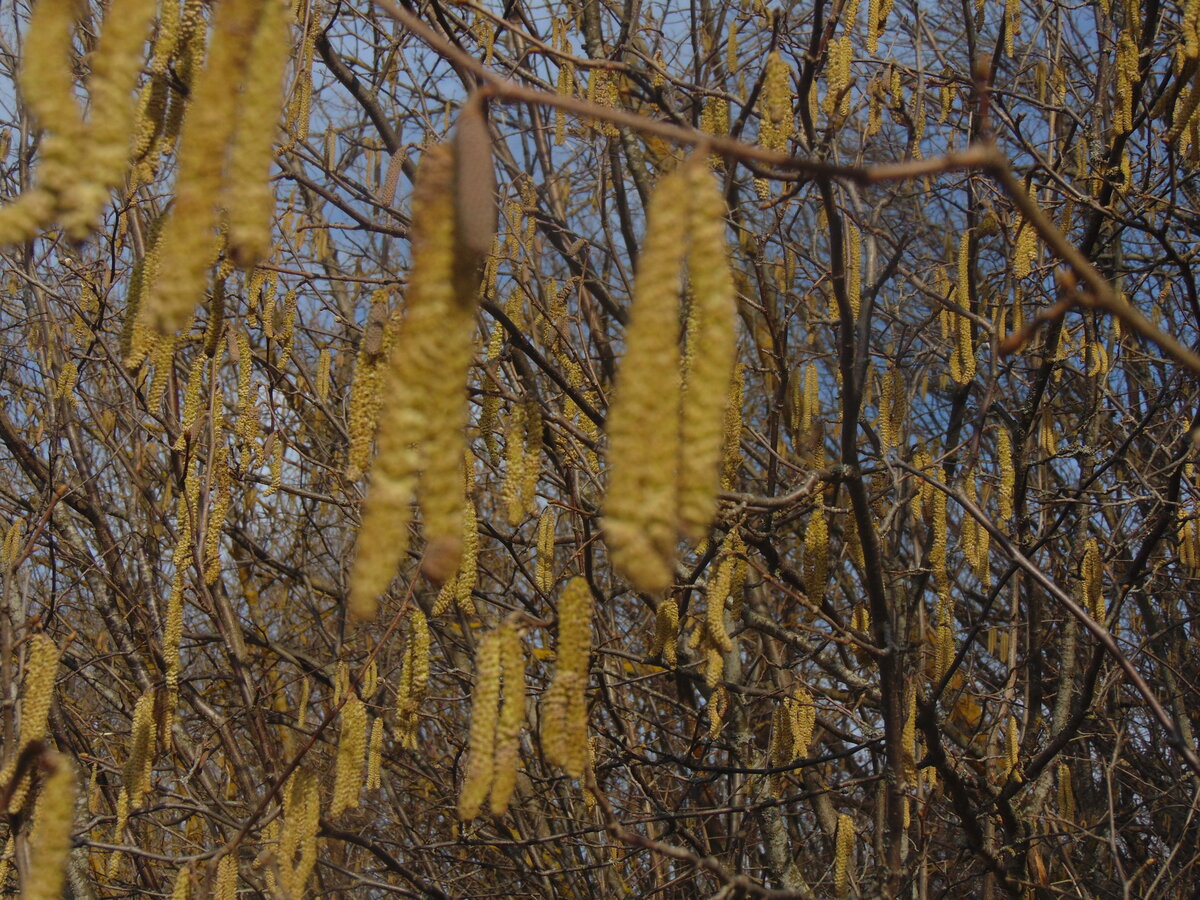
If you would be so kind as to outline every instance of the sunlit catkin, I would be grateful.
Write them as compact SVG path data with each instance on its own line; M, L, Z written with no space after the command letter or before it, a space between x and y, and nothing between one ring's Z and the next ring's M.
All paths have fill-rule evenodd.
M43 737L46 733L48 718L59 659L59 652L53 640L45 634L39 633L31 637L27 654L24 678L22 684L19 744L22 748L31 741Z
M335 777L329 811L332 818L347 809L357 807L362 780L367 744L367 714L365 706L352 687L340 712L340 729L337 750Z
M238 868L236 851L223 856L217 864L212 896L213 900L236 900L237 892Z
M318 779L311 773L303 769L298 769L289 780L284 799L284 823L280 839L280 882L289 897L298 898L303 896L305 885L315 865L320 816L320 796Z
M279 114L283 99L283 76L291 47L286 6L282 0L265 0L251 47L252 65L248 65L245 87L240 99L237 124L230 152L223 202L229 226L228 248L233 261L243 269L250 268L266 257L270 249L270 224L275 200L273 187L269 179Z
M33 824L29 840L29 863L22 887L21 897L25 900L60 900L65 882L68 857L72 844L71 833L73 824L77 782L73 765L67 757L53 752L49 757L49 772L44 777L33 817Z
M159 333L171 334L185 326L204 295L207 273L217 254L217 204L222 194L223 160L238 118L237 107L239 92L232 87L243 78L261 5L253 0L229 0L218 5L214 18L213 37L207 65L195 82L181 138L174 204L163 230L161 267L166 276L156 279L147 298L149 320Z
M1015 471L1013 462L1011 438L1007 429L1001 426L997 433L997 463L999 470L999 479L998 502L1001 521L1006 522L1012 518L1015 489Z
M78 175L69 192L60 198L63 225L73 237L81 240L91 232L112 187L118 184L127 168L136 107L131 97L143 64L143 49L156 5L155 0L119 0L109 6L92 59L92 72L88 80L89 118L86 127L87 152L78 157Z
M351 387L347 418L349 451L346 477L352 481L357 480L367 468L374 439L388 357L396 328L395 320L390 316L388 305L389 292L384 287L373 291L359 347L354 378Z
M838 816L835 843L834 878L834 892L837 896L847 893L849 881L850 862L853 851L855 838L855 828L853 820L850 815L842 813Z
M492 784L496 735L501 686L501 665L502 643L498 629L485 634L476 653L476 681L472 699L467 768L458 803L459 816L464 822L477 817Z
M810 602L819 604L824 595L828 575L829 559L829 532L823 508L819 506L812 510L805 531L805 542L803 570L805 587Z
M508 622L500 628L501 677L503 696L500 705L495 737L490 807L493 815L503 815L506 811L516 783L520 746L520 731L525 719L525 657L520 630L514 622Z
M734 287L729 265L725 226L726 204L718 186L704 162L697 157L686 162L684 170L689 193L688 249L686 259L691 285L692 314L688 322L687 349L688 365L681 412L681 451L679 461L679 515L683 533L696 541L706 535L715 515L717 492L720 482L725 418L736 351Z
M559 601L557 665L551 692L558 692L561 705L561 720L553 724L562 730L558 733L544 735L549 738L547 750L552 762L562 766L572 777L581 778L586 764L587 720L586 691L591 650L592 594L585 578L575 577L565 587Z
M615 396L608 416L610 480L605 503L604 531L613 564L637 590L654 591L665 589L673 578L677 533L677 467L680 455L679 401L681 392L679 338L679 294L682 263L679 242L687 227L689 182L682 172L665 175L649 200L645 241L638 264L624 358L618 375Z
M555 512L552 506L547 505L539 517L537 528L537 554L535 576L536 583L539 590L546 593L552 589L554 581L555 519Z
M1093 618L1102 623L1106 620L1105 603L1103 593L1103 571L1098 542L1093 538L1088 538L1081 565L1081 576L1084 607Z
M129 750L124 772L124 789L132 807L138 806L143 796L151 789L151 775L156 745L156 733L154 717L155 690L151 688L142 693L135 705L131 723Z
M673 594L664 599L659 605L656 613L655 636L650 651L651 656L661 654L665 662L672 667L676 664L679 623L679 613L678 598Z

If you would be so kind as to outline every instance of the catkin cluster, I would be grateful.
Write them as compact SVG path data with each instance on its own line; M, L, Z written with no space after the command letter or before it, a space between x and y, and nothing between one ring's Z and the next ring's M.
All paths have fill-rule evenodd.
M779 767L808 756L816 720L816 709L811 693L802 685L797 685L773 713L772 729L768 755L771 767Z
M605 506L605 533L613 563L637 590L656 591L666 588L673 577L678 535L703 536L712 522L720 479L726 407L735 353L733 288L724 241L724 203L703 159L694 155L683 167L663 179L649 201L645 245L639 261L624 358L609 419L610 480ZM692 281L692 328L688 331L689 360L684 391L681 373L679 295L685 261Z
M372 616L408 547L409 506L415 494L421 502L426 548L423 569L439 585L457 571L462 553L464 491L461 465L467 409L465 382L472 356L476 298L483 266L496 224L492 165L480 101L474 100L462 111L454 143L432 146L426 151L414 190L412 268L409 279L404 327L390 351L379 423L378 450L358 540L350 590L350 612L359 619Z
M587 710L586 693L591 647L592 594L585 578L575 577L566 586L559 600L557 662L554 680L541 703L541 739L548 761L561 767L573 778L583 778L587 759Z
M270 215L273 204L271 189L263 186L268 178L280 99L280 79L290 48L286 13L278 6L282 1L229 0L217 6L213 26L213 36L206 65L196 78L181 134L174 205L163 227L160 266L169 276L154 280L139 312L159 334L171 334L186 326L205 293L208 272L220 251L219 228L227 230L230 256L247 269L259 261L269 244Z
M341 724L337 748L335 779L329 811L331 817L338 815L346 809L357 807L362 781L363 769L367 746L367 714L365 705L352 687L347 687L348 694L340 712Z
M458 804L459 817L465 822L477 817L485 800L491 795L491 812L501 816L506 810L514 787L519 756L519 733L524 720L525 686L524 672L525 660L520 630L515 622L507 621L485 635L478 648L476 682L472 703L467 769Z
M430 633L426 617L418 606L414 605L410 609L410 628L404 656L400 682L397 689L396 735L400 746L407 749L415 749L419 721L418 714L420 705L426 694L430 671Z
M285 896L298 898L304 896L304 886L315 865L320 814L319 782L314 774L299 768L288 780L283 797L283 824L279 839L279 882Z
M92 71L87 83L90 115L85 122L73 92L72 36L76 19L76 5L70 0L40 0L34 8L26 35L20 85L25 101L41 127L48 132L42 146L38 185L0 209L0 245L28 239L57 217L74 239L83 239L92 229L110 190L120 182L128 165L135 110L130 98L142 69L146 37L157 4L152 0L117 0L109 6L91 62Z

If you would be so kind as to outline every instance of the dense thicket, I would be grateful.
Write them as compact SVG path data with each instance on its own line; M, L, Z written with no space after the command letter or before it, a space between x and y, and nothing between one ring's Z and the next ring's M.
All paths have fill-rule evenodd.
M1197 879L1200 485L1194 470L1200 304L1192 262L1200 233L1200 3L1157 2L724 2L268 2L12 0L1 9L0 514L4 527L0 656L3 750L0 891L49 897L64 866L72 896L490 897L1189 896ZM498 237L486 252L490 185L480 174L495 165ZM737 321L719 303L731 282ZM466 137L442 151L458 120Z

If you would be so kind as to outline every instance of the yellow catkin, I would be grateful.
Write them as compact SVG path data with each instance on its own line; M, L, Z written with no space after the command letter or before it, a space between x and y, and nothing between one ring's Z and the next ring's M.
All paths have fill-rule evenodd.
M714 689L710 695L706 709L709 722L708 733L710 740L715 740L719 737L725 716L728 710L729 702L729 694L727 689L722 685Z
M0 575L14 567L20 555L21 547L21 539L25 524L25 519L19 516L10 526L6 533L3 544L3 549L0 553Z
M426 617L419 607L413 606L410 610L410 628L404 659L400 688L397 693L397 711L396 730L399 743L406 749L415 749L419 722L418 711L426 693L430 670L430 647L431 637Z
M42 738L46 732L59 658L59 651L50 636L39 633L30 639L22 688L19 745L23 747L33 740Z
M525 509L521 494L526 479L525 474L526 455L525 448L526 414L529 408L523 403L514 405L506 423L504 456L505 460L504 479L501 488L501 498L505 506L507 523L515 528L524 519Z
M811 694L807 688L802 685L796 685L793 690L790 697L786 698L784 708L790 739L790 745L787 749L787 760L793 760L808 757L816 721L816 708Z
M1007 429L1001 427L997 434L997 463L999 470L999 481L998 500L1000 517L1002 522L1007 522L1013 516L1013 505L1015 493L1015 471L1013 462L1011 438Z
M283 99L283 77L291 46L286 7L282 0L268 0L263 4L250 52L253 64L248 66L245 87L239 103L237 127L233 137L223 198L228 224L228 250L234 262L243 269L249 269L265 258L270 249L270 224L275 200L273 187L269 180L279 113Z
M760 96L760 111L759 142L765 149L782 152L786 151L794 130L794 117L793 109L795 98L791 82L791 68L776 50L768 56ZM761 178L755 178L755 188L760 199L766 199L770 193L769 181Z
M709 584L706 599L706 636L723 654L733 651L733 644L726 627L726 603L730 594L734 560L730 557L724 557L718 564Z
M521 469L522 476L519 493L522 514L522 518L537 511L536 485L540 477L544 436L541 409L536 400L528 399L523 403L525 410L523 417L525 436Z
M846 893L849 882L850 862L853 851L855 839L855 828L853 820L849 815L843 813L838 816L836 831L835 846L834 875L834 893L839 896Z
M501 678L503 693L496 728L490 806L493 815L503 815L507 810L516 782L520 745L520 731L525 719L525 657L520 631L515 623L510 622L501 627L500 634Z
M568 97L573 96L575 89L575 65L569 61L564 61L560 66L557 78L556 91L559 96ZM555 110L554 137L555 146L563 146L566 141L566 118L565 111L559 108Z
M824 105L827 115L848 116L850 109L850 96L852 49L849 35L843 35L830 41L826 67L827 89Z
M686 384L682 400L678 498L681 527L684 535L697 540L705 537L716 513L717 492L720 482L726 413L736 352L734 284L729 266L725 226L726 205L717 183L702 161L695 157L686 162L684 172L689 193L688 247L686 259L691 285L691 314L688 324Z
M467 768L458 803L459 816L465 822L477 816L491 788L501 686L501 660L502 642L498 630L492 630L484 636L479 646L476 662L476 680L472 701Z
M1020 740L1018 719L1013 715L1008 715L1005 739L1005 773L1011 777L1019 778L1019 752Z
M214 584L220 573L220 539L231 500L232 473L228 465L226 448L222 448L215 465L215 483L210 494L211 505L208 514L204 547L205 567L205 580L207 584Z
M130 99L143 66L144 47L156 5L155 0L119 0L110 5L104 19L96 49L91 58L92 72L88 80L89 116L86 128L87 152L77 157L80 171L70 193L59 199L64 207L62 222L73 238L82 239L91 232L111 189L120 182L127 168L130 151L130 137L134 130L136 106Z
M805 586L810 602L819 604L824 595L828 575L829 561L829 532L823 508L815 507L811 513L805 531L805 543L803 573Z
M681 391L679 339L679 292L682 263L679 241L687 226L689 184L685 175L677 171L663 178L653 193L648 206L645 244L638 262L630 324L626 336L626 349L608 419L610 480L605 503L604 529L612 563L637 590L654 591L665 589L673 579L677 536L677 468L680 452L679 402Z
M376 717L372 723L368 745L368 756L366 780L364 785L366 789L373 790L381 787L382 751L384 733L383 720Z
M315 378L315 391L318 398L321 402L327 402L330 396L331 352L328 348L324 348L319 353Z
M156 746L156 731L154 718L155 696L154 688L149 688L141 695L136 703L132 717L129 750L124 772L124 789L132 807L138 806L143 796L151 789L151 775Z
M380 415L379 446L351 579L350 612L357 618L370 618L407 548L408 507L414 492L420 497L426 545L422 569L438 585L456 571L462 554L462 513L465 500L461 473L467 413L466 374L471 361L480 270L472 264L475 253L457 246L455 144L434 145L425 151L414 190L412 267L406 299L407 313L403 332L389 353L388 389Z
M1006 0L1005 4L1004 27L1005 51L1006 55L1011 58L1014 56L1015 38L1020 29L1020 0Z
M741 463L741 441L743 426L742 410L744 395L744 370L740 364L735 366L725 407L724 424L722 442L721 475L720 481L722 489L732 490L736 482Z
M189 867L185 865L179 869L174 880L170 896L170 900L189 900L191 883L191 871Z
M1061 817L1069 823L1074 823L1076 818L1076 806L1072 783L1072 778L1069 762L1060 762L1057 767L1058 797L1058 806Z
M394 335L395 326L388 309L389 291L383 287L372 292L368 314L359 347L354 378L351 387L347 419L349 438L348 462L346 476L351 481L357 480L369 466L371 446L374 440L386 366Z
M77 780L73 766L67 757L58 753L49 754L49 772L44 778L33 816L33 825L29 840L29 866L22 887L21 897L25 900L57 900L61 897L66 879L66 870L72 843L71 834L73 825Z
M852 315L857 320L858 315L861 304L862 277L861 266L861 234L858 228L851 223L847 223L846 276L846 287L848 300Z
M546 594L553 588L554 582L555 517L554 507L548 505L542 512L539 518L537 528L537 553L535 578L538 589Z
M168 276L156 279L147 298L149 321L160 334L172 334L186 325L204 294L207 271L217 255L217 204L222 193L223 161L238 118L236 105L240 93L233 86L242 80L261 7L255 0L228 0L217 7L208 62L194 86L181 138L175 202L163 229L161 268Z
M329 810L330 817L337 816L346 809L357 807L362 780L363 769L367 746L367 714L365 706L354 691L350 689L340 714L341 722L337 751L335 778Z
M1090 537L1086 543L1081 566L1081 570L1084 607L1093 618L1102 623L1106 620L1105 603L1103 593L1103 569L1098 542Z
M319 781L312 773L299 768L289 781L284 800L284 824L280 839L280 882L289 897L303 897L305 885L316 863L316 850L320 819L320 804Z
M38 125L47 131L40 148L39 185L0 208L0 245L26 241L51 220L60 204L59 196L70 191L77 181L77 149L83 145L83 125L74 92L72 41L77 6L70 0L39 0L33 7L25 37L19 82L25 103Z
M679 624L679 614L678 597L670 595L660 603L656 613L656 628L654 641L650 650L651 657L661 654L663 658L669 665L674 666L677 660L677 647Z
M881 6L882 0L869 0L868 7L866 49L868 54L872 56L876 55L878 51L878 41L881 31Z
M916 741L917 697L915 684L910 684L907 689L906 716L902 730L901 740L904 768L904 782L907 789L916 786L916 762L917 758Z
M236 900L237 893L238 867L236 853L229 853L222 857L217 864L212 896L213 900Z
M563 767L572 777L582 778L586 758L587 726L586 691L591 650L592 594L585 578L575 576L565 587L559 601L559 620L556 673L547 698L547 706L557 706L557 721L555 715L546 716L543 737L550 761ZM552 694L557 703L549 703Z
M1136 40L1128 30L1123 30L1118 39L1116 67L1116 102L1114 108L1113 122L1114 130L1120 134L1125 134L1133 129L1133 95L1135 85L1140 81L1139 64L1139 53Z

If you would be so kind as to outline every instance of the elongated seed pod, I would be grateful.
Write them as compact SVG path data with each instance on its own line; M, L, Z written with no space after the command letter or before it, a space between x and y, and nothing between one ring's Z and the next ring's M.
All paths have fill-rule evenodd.
M626 347L608 420L610 482L605 502L604 530L613 565L640 591L664 590L673 578L677 535L677 467L680 454L680 409L679 294L682 261L678 237L686 232L689 184L686 176L677 171L663 178L649 200L645 243L638 264Z
M497 721L501 687L501 640L497 629L484 635L478 650L476 682L472 702L467 769L458 804L459 817L465 822L476 817L492 785Z
M849 815L843 813L838 816L836 832L836 843L834 867L834 893L839 896L846 893L849 881L849 865L853 850L855 838L855 828L853 820Z
M66 756L52 752L49 761L50 769L43 782L34 814L34 822L29 842L29 868L25 875L21 896L25 900L57 900L62 896L71 841L77 783L74 767Z
M245 87L239 104L237 126L230 149L228 174L224 184L223 202L229 226L228 249L235 264L244 269L251 268L265 258L270 248L270 227L275 198L269 176L283 95L283 75L291 47L286 8L282 0L267 0L263 4L250 52L254 64L247 66Z
M509 622L501 627L500 635L501 677L503 693L496 730L490 803L491 812L498 817L506 812L515 786L519 756L520 731L525 719L525 657L520 631L515 623Z
M689 194L688 248L686 260L692 289L692 313L688 323L686 385L682 400L679 475L679 515L683 534L697 541L706 535L716 512L717 492L720 482L725 419L736 352L734 284L729 266L725 227L726 205L717 184L701 157L693 157L683 167Z
M367 715L365 706L354 690L350 689L340 714L341 722L337 751L335 778L329 812L330 817L338 815L346 809L357 807L362 781L363 769L367 746Z

